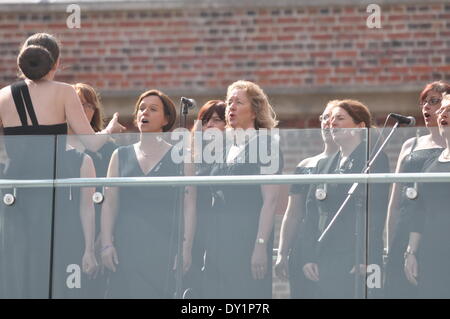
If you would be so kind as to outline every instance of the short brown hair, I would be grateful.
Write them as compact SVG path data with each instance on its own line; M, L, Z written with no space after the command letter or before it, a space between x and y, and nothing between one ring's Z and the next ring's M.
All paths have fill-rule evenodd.
M362 122L364 122L366 128L376 127L373 124L372 116L367 106L360 102L356 100L347 99L339 101L335 104L333 108L340 107L346 111L350 116L355 124L359 124Z
M145 92L140 95L136 103L134 113L133 112L134 121L136 121L136 117L139 110L139 105L143 99L149 96L158 96L161 100L163 104L164 114L166 118L168 123L162 127L164 133L171 130L175 122L177 116L176 112L176 108L174 103L167 95L160 91L155 89L153 89Z
M77 83L73 85L73 86L79 96L83 96L84 100L95 107L94 113L90 124L94 131L98 132L104 129L104 122L103 109L100 102L100 98L98 94L94 89L94 88L87 84L81 83Z
M214 113L218 113L217 114L221 120L225 122L225 112L226 106L224 101L220 100L211 100L209 101L208 101L201 107L197 116L197 120L201 120L202 122L209 121Z

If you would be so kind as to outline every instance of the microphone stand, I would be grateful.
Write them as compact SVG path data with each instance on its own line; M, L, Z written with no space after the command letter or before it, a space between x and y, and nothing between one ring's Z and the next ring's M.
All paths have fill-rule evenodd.
M330 222L320 236L317 242L321 243L324 239L330 230L333 226L336 220L342 212L352 197L358 187L360 183L355 182L350 188L347 193L347 196L334 216ZM398 119L397 121L391 130L389 134L383 143L370 161L366 165L362 173L364 174L368 172L375 161L399 125ZM362 202L360 197L356 204L357 209L356 216L356 230L355 234L357 238L361 236L359 229L362 220L360 215L362 211ZM356 261L355 265L355 275L357 279L359 271L359 251L361 247L362 243L357 239L357 244L355 257ZM360 287L357 280L355 280L355 297L357 298L360 294Z
M175 299L182 299L183 295L183 254L184 232L184 200L185 186L178 186L176 194L175 205L174 209L178 216L178 234L177 257L175 279ZM187 128L187 119L188 111L190 106L182 97L180 104L180 122L179 124L180 128ZM184 175L184 165L180 165L179 170L180 168L179 174L180 176Z

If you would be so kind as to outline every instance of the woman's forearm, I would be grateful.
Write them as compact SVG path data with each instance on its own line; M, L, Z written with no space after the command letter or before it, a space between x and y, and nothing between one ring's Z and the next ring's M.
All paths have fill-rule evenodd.
M89 251L94 252L95 234L95 211L94 204L92 201L92 196L95 190L94 188L85 188L87 187L81 189L80 204L80 217L84 236L85 246L85 251Z
M267 243L272 233L274 222L274 217L277 205L279 190L279 186L275 185L262 185L263 193L263 204L261 209L259 218L257 235L255 239L255 244L262 243Z
M298 204L301 200L300 195L290 195L289 198L288 205L281 224L279 244L278 250L278 254L282 256L288 256L289 252L292 247L293 240L296 236L302 216L302 212Z
M192 186L188 186L185 190L184 207L185 207L184 212L184 239L183 244L185 248L192 249L193 242L195 234L196 226L196 188Z
M116 190L112 190L112 186L111 188L105 188L105 200L103 204L101 215L101 239L103 247L113 244L113 233L115 221L117 213L117 205L115 197L117 192Z
M386 233L387 237L386 240L386 244L388 249L391 247L393 235L394 235L395 226L397 225L399 212L398 208L400 200L400 191L398 183L394 183L391 193L388 208L386 226Z
M410 232L408 245L408 249L411 253L415 253L418 251L421 238L421 234L416 232Z

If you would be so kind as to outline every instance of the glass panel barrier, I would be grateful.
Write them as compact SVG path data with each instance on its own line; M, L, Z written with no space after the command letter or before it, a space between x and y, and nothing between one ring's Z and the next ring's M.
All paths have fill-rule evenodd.
M55 298L175 298L175 257L178 251L179 213L178 187L169 186L142 186L119 186L99 188L85 187L61 187L56 189L55 202L55 248L53 289ZM105 176L112 177L157 177L178 176L184 174L182 161L177 162L172 153L174 145L169 134L125 134L116 137L115 141L96 152L80 153L68 146L59 144L57 168L57 178L64 178ZM104 196L104 201L94 204L93 197L95 191ZM77 142L71 139L69 145L78 147ZM109 165L109 173L103 169ZM99 138L93 136L83 138Z
M73 187L55 187L55 215L53 273L53 298L105 298L106 286L108 278L107 271L101 267L101 242L100 233L102 200L93 201L94 192L104 195L103 187ZM113 136L96 151L86 149L83 143L83 138L103 140L104 136L81 136L69 135L66 140L63 136L58 136L58 143L56 169L56 178L60 179L69 178L85 178L106 177L109 163L113 152L119 147L119 143L128 142L127 138L137 138L133 136Z
M93 189L57 188L55 200L55 221L54 298L250 298L254 299L288 297L297 298L364 297L361 277L350 274L357 258L365 258L363 225L365 214L361 213L357 222L354 207L365 210L365 187L357 188L357 198L351 200L321 243L317 241L344 199L351 184L300 184L293 186L246 184L222 185L212 183L184 190L184 227L180 227L180 199L175 186L128 186L104 187L104 201L100 204L87 203L82 197L90 199ZM320 173L360 173L366 160L366 130L324 131L324 135L318 130L228 131L224 133L212 130L194 135L183 131L161 134L121 135L122 140L138 142L118 149L110 164L111 176L177 176L185 174L203 176L226 176L311 173L319 161L318 156L302 163L306 170L296 168L300 161L321 153L324 139L330 139L335 135L345 140L354 140L350 157L336 155L337 148L329 150L328 157L321 161ZM72 150L61 147L58 154L57 176L61 178L84 176L82 168L86 156L79 156ZM297 226L283 232L288 232L286 261L282 246L277 259L273 247L279 247L280 223L285 210L288 193L295 197L294 217L284 223ZM279 280L285 260L288 264L291 294L282 296L278 287L287 283ZM190 265L188 272L181 276L181 265L174 271L177 253L182 251L186 268ZM318 281L309 273L307 279L303 267L315 263L321 276ZM95 259L89 251L92 242L92 229L96 229ZM96 217L96 227L92 217L96 206L101 206L101 218ZM167 148L166 156L161 154L160 144ZM195 220L188 208L194 206ZM180 238L184 239L185 246L180 246ZM274 275L273 266L280 275ZM190 227L195 224L195 234Z
M2 200L0 206L0 298L48 298L50 293L49 289L51 265L51 256L53 188L49 187L29 188L3 188L1 192ZM1 172L1 179L6 180L14 179L21 180L54 180L55 136L2 136L1 151L2 155Z
M280 203L275 219L274 231L275 235L276 259L274 263L273 290L273 298L290 298L294 299L315 297L315 283L304 275L303 269L306 249L305 238L309 239L309 243L313 245L315 240L311 239L314 233L306 233L305 221L313 221L312 216L307 214L306 207L306 202L310 188L317 185L308 183L294 184L287 184L280 187ZM323 157L324 159L335 154L337 150L330 148L324 155L324 139L331 138L330 131L323 131L324 135L320 129L304 129L300 130L294 129L284 130L280 131L280 145L284 160L283 174L313 174L318 161Z
M384 298L447 297L447 291L441 268L447 265L445 239L448 223L444 209L435 206L445 200L445 183L400 183L394 187L389 183L361 183L356 187L351 181L342 183L332 181L275 185L246 184L244 180L236 184L207 183L194 187L177 186L176 181L169 185L118 185L101 187L59 186L3 188L2 195L11 194L15 200L12 205L0 204L0 298L228 298L247 299L278 298ZM209 131L192 133L182 130L161 134L122 134L115 136L96 152L86 150L79 140L105 138L97 136L57 136L3 136L2 179L63 180L68 178L117 177L231 176L285 174L342 174L362 173L364 166L387 136L388 130L343 129L325 130ZM426 134L424 128L399 128L393 135L369 173L394 172L398 155L404 143L400 172L447 172L445 163L437 160L443 149L422 150L414 145L415 137ZM417 286L409 283L404 269L405 253L411 233L419 234L419 244L413 251L420 273ZM338 217L332 221L350 191L352 195ZM405 254L410 263L413 254Z
M449 282L445 280L449 265L448 230L450 223L446 201L448 197L448 183L395 183L392 188L388 213L389 218L386 229L385 246L388 247L384 272L384 298L408 299L417 298L450 298ZM430 147L429 139L429 131L425 128L399 128L387 146L387 152L391 154L391 171L396 170L401 173L424 173L450 172L450 168L445 161L438 160L444 149L438 145ZM412 244L412 249L408 250L408 243ZM369 230L369 237L370 243L372 234Z
M365 240L365 214L367 202L367 191L364 182L355 188L356 184L348 183L322 183L309 184L309 189L305 190L306 195L299 206L305 212L299 228L298 242L297 263L300 267L290 267L289 274L291 280L291 298L365 298L363 275L360 271L359 265L365 264L366 251ZM318 174L342 174L361 173L367 160L367 129L334 129L330 131L323 130L323 139L330 153L321 159L312 160L309 165L311 172ZM347 199L348 192L352 193L351 197ZM318 140L317 145L325 145ZM297 141L301 146L302 140Z
M272 226L277 207L277 202L280 191L278 185L271 185L245 184L241 183L234 185L211 185L203 189L202 210L199 220L203 220L205 256L204 263L204 284L202 294L202 298L224 298L253 299L272 298L273 292L272 288L273 282L272 270L273 260L274 234ZM217 150L223 152L222 156L218 157L216 162L204 161L202 169L202 175L221 176L231 176L281 174L283 170L284 159L278 130L262 130L256 131L230 130L225 133L225 144Z
M351 275L354 264L365 264L365 231L366 185L360 186L321 242L317 242L344 200L351 184L320 183L311 185L300 184L293 187L273 185L211 185L204 192L204 215L197 209L198 224L204 224L199 229L205 229L204 267L202 268L205 282L202 293L204 298L304 298L365 298L364 274ZM223 163L216 163L204 168L211 175L221 176L258 175L292 173L306 174L316 172L314 168L319 162L318 156L302 163L302 169L295 169L300 160L319 154L323 149L323 139L329 139L335 136L347 145L347 156L338 156L336 147L319 165L319 173L361 173L367 159L366 130L346 130L324 131L323 138L320 130L300 130L272 131L267 139L267 132L260 130L257 135L247 137L243 131L239 142L239 132L227 132ZM285 219L283 227L283 245L279 245L281 218L285 211L288 192L291 192L290 217ZM270 262L272 247L280 247L277 259ZM282 286L286 287L286 278L290 279L290 294L281 291ZM272 228L271 220L275 213L276 226ZM273 274L271 264L275 266ZM337 164L341 159L342 165Z

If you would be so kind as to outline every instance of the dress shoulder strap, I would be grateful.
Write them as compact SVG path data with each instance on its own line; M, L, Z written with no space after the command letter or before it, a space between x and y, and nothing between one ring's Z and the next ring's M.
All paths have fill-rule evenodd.
M27 118L26 114L28 110L28 115L29 115L33 126L37 126L39 125L35 114L34 109L29 92L28 87L25 82L22 80L11 85L11 89L13 97L19 117L23 126L28 126ZM23 105L25 101L25 106ZM26 106L26 111L25 109Z
M18 114L23 127L24 126L28 126L27 121L27 117L23 101L21 90L21 82L17 82L12 84L11 87L11 91L16 108Z

